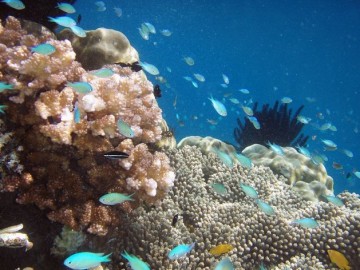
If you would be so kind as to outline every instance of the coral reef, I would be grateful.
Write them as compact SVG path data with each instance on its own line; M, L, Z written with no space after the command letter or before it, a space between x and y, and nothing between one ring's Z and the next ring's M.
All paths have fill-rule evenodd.
M255 166L250 169L235 164L233 168L226 167L213 153L204 155L198 147L185 146L181 150L170 150L171 163L177 171L177 179L173 188L160 206L153 208L140 207L133 211L133 215L128 219L128 232L117 241L113 241L107 245L109 251L114 251L112 268L125 270L127 265L117 255L125 249L149 263L152 269L166 270L175 269L199 269L210 270L221 259L210 254L209 249L219 244L228 243L235 248L225 255L230 257L237 269L258 269L262 262L269 269L283 269L287 267L294 269L338 269L331 263L327 253L327 249L334 249L343 253L355 269L360 263L360 215L360 200L357 195L344 192L339 195L346 206L339 207L323 202L316 203L304 200L286 184L283 176L275 176L270 169L262 166ZM269 216L259 210L254 200L246 196L239 186L240 182L250 185L256 189L260 199L268 203L274 208L276 215ZM196 243L193 251L183 260L173 261L168 260L167 255L172 248L180 243ZM296 218L311 217L317 220L320 226L311 230L290 224ZM218 195L209 185L214 182L223 183L228 191L226 195ZM179 214L179 219L173 227L172 221L175 214ZM117 237L115 233L106 237Z
M243 125L239 117L237 120L238 127L234 129L234 137L238 145L241 150L250 145L256 144L260 144L264 145L268 142L275 143L281 146L294 146L298 145L302 146L306 144L308 137L300 133L304 125L302 122L297 121L297 117L305 106L299 107L292 118L292 110L288 108L288 104L281 104L279 107L279 103L277 100L271 109L269 104L264 104L261 111L257 109L258 103L254 104L253 109L254 115L257 119L261 127L260 129L256 129L247 117Z
M8 17L5 26L0 26L0 80L13 85L14 89L2 92L0 96L0 103L6 106L3 120L14 141L12 149L23 167L21 171L3 169L6 173L1 180L0 186L2 191L20 190L17 202L24 204L33 203L47 212L50 219L65 224L74 229L85 229L89 232L101 235L106 234L110 226L119 226L125 213L129 213L142 201L152 204L162 199L172 186L175 177L165 153L151 151L146 144L153 144L162 138L161 124L163 120L160 109L153 94L153 87L142 72L132 72L130 68L124 68L117 65L109 65L115 74L108 78L102 78L86 71L75 59L75 54L68 39L61 41L53 39L52 33L48 32L39 37L26 32L16 18ZM135 203L125 203L117 207L111 207L99 204L98 198L108 192L134 193ZM54 46L57 50L49 56L31 52L32 47L45 42ZM126 152L130 157L123 161L106 159L102 154L114 150ZM65 84L78 81L90 83L92 91L80 93ZM119 130L117 123L119 119L126 123L135 134L131 139L127 139ZM80 120L76 121L75 113L80 113Z
M283 147L284 155L279 155L266 147L258 144L254 144L245 148L242 152L245 156L249 157L255 165L262 165L266 167L270 167L275 174L283 175L286 179L286 183L291 186L295 190L306 200L316 201L321 200L321 197L325 195L333 195L333 179L328 175L325 167L321 164L316 164L309 158L297 152L296 149L289 147Z
M87 31L85 38L80 38L67 28L58 34L59 39L66 39L70 41L76 54L76 60L80 62L84 68L88 70L101 68L103 66L107 64L113 64L117 63L132 64L139 61L139 56L137 51L133 48L125 35L119 31L103 28L98 28L98 29Z

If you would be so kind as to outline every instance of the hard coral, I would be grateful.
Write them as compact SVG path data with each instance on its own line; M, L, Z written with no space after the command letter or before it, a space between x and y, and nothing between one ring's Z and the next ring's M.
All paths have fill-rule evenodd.
M1 190L12 190L19 188L18 203L33 203L48 213L48 217L76 229L86 229L92 233L105 235L110 227L121 225L123 214L128 213L142 201L155 203L162 199L173 185L174 173L165 154L160 152L150 153L145 143L156 143L161 137L161 111L153 94L153 87L142 72L138 73L115 65L109 66L115 73L109 78L100 78L82 68L81 64L75 61L75 54L69 41L60 41L52 39L50 34L38 37L26 32L15 18L9 17L5 26L0 29L0 80L14 85L14 90L5 91L0 95L1 104L7 104L5 121L17 143L12 149L22 144L17 152L24 171L11 172L16 176L9 174L1 184ZM99 197L108 192L117 192L134 193L135 203L113 207L102 205L98 202ZM103 154L112 150L125 151L130 155L127 166L120 162L106 159ZM56 52L47 56L31 52L31 47L44 42L51 44L56 48ZM86 81L92 85L93 91L86 93L79 93L66 85L66 82ZM118 131L117 122L120 118L134 130L134 136L130 141ZM76 123L74 118L75 102L80 112L80 122ZM124 145L130 146L125 150Z
M253 109L254 115L260 124L260 129L256 129L247 117L245 120L244 125L238 117L237 122L239 127L234 129L234 137L237 142L240 149L243 149L248 146L254 144L260 144L264 145L268 142L275 143L281 146L286 146L305 145L308 137L300 133L304 125L297 121L297 117L305 106L299 107L292 118L292 109L288 109L288 104L281 104L279 108L279 103L277 100L271 109L269 104L265 104L262 108L262 110L257 110L258 103L254 103Z
M244 168L237 164L231 169L226 166L212 153L204 155L198 147L186 146L179 150L172 150L168 153L177 172L177 179L174 187L162 204L154 209L140 207L133 211L134 215L129 218L128 223L135 222L137 226L128 226L126 235L109 244L109 249L117 254L125 248L150 264L151 268L160 270L181 268L211 270L220 259L210 254L209 249L219 244L228 243L235 247L226 255L231 258L236 269L257 269L262 262L267 268L283 269L296 266L302 269L334 269L327 254L327 249L334 249L344 254L354 268L360 264L360 222L359 211L360 199L353 194L345 192L339 195L346 205L340 208L329 203L305 201L294 192L281 176L275 176L269 168L258 166L248 169ZM271 205L275 210L276 215L268 216L260 210L252 199L246 196L239 186L240 182L250 185L256 189L260 199ZM169 261L166 254L178 244L196 242L194 250L186 257L180 261ZM306 229L289 223L295 219L311 216L318 221L320 227L313 229ZM214 182L221 183L227 188L227 194L220 196L209 185ZM172 221L175 214L179 214L179 221L172 227ZM118 269L126 269L125 265L119 267L114 265Z

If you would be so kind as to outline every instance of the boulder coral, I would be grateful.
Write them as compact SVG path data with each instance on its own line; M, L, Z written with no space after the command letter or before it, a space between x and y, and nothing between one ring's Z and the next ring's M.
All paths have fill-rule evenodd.
M125 235L107 245L108 251L113 251L115 262L117 255L125 249L150 264L151 269L196 269L211 270L221 258L210 254L208 250L219 244L230 244L235 248L223 256L228 256L234 264L235 269L258 269L262 263L267 269L282 269L286 267L292 269L338 269L331 262L327 254L327 249L334 249L344 254L354 268L360 264L360 200L358 195L344 192L339 195L345 205L341 207L328 203L303 200L286 182L283 176L274 174L270 168L262 166L255 166L249 169L236 164L230 169L212 153L203 154L200 148L193 146L185 146L180 149L171 150L168 154L177 173L175 185L161 205L153 209L138 207L127 220L128 226ZM253 199L246 196L239 186L240 182L254 187L257 191L260 199L271 205L275 211L275 215L268 216L260 210ZM168 253L175 245L196 242L194 249L182 260L172 261L167 258ZM291 224L292 220L312 216L320 226L311 230ZM225 195L219 195L210 187L213 182L222 183L228 191ZM125 263L116 263L115 269L127 269ZM173 218L177 213L179 217L177 223L172 224ZM117 237L115 232L109 238Z
M65 224L74 229L85 229L89 232L101 235L106 234L111 226L120 226L125 213L129 213L143 201L151 204L159 202L173 186L175 176L166 155L148 148L147 144L154 144L162 138L161 124L163 120L161 112L153 94L153 85L146 78L143 72L133 72L130 68L113 65L105 66L113 71L111 77L105 78L97 77L93 72L85 70L80 63L75 60L75 53L70 42L66 40L55 40L51 32L42 29L43 35L33 35L27 32L15 17L8 17L4 25L0 25L0 81L12 84L14 89L1 92L0 103L5 105L5 113L2 117L5 134L11 134L12 151L19 160L21 170L14 171L8 168L3 168L4 174L0 182L1 191L13 191L17 189L19 193L17 201L21 203L33 203L45 211L50 219ZM99 203L98 198L108 192L134 193L135 203L126 203L120 206L110 207ZM57 50L49 56L31 52L31 48L42 43L49 43ZM102 155L109 151L124 151L130 156L126 161L110 160ZM81 93L66 85L69 82L88 82L92 87L92 91ZM134 136L130 139L120 132L117 123L120 118L134 131ZM75 117L75 103L80 117L78 122Z

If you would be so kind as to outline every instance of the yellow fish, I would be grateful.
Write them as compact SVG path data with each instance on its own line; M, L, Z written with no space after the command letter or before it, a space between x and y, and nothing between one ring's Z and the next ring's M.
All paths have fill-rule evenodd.
M233 246L229 244L220 244L214 247L209 250L209 253L215 256L219 256L229 252L233 249Z
M351 268L349 265L349 261L347 260L343 254L335 250L327 250L329 256L332 263L336 264L340 269L345 270L350 270Z

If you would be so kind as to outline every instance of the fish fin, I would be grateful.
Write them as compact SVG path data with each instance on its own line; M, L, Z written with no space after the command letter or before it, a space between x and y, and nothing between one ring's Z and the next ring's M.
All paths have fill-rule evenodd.
M109 254L102 256L102 262L109 262L112 260L109 258L112 254L113 253L109 253ZM104 254L103 252L102 254Z

